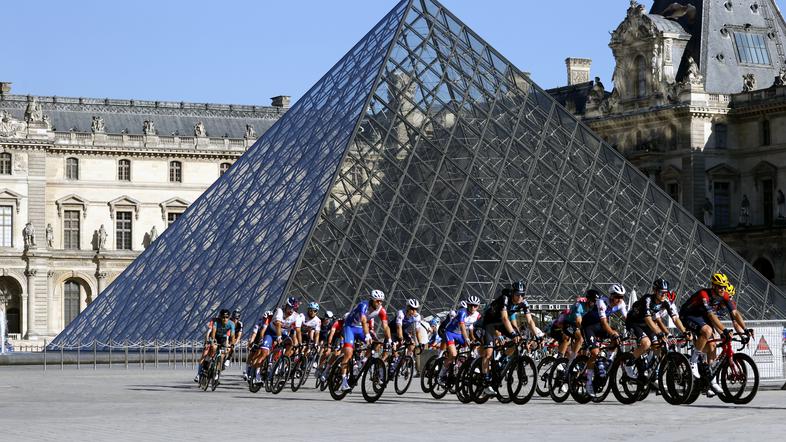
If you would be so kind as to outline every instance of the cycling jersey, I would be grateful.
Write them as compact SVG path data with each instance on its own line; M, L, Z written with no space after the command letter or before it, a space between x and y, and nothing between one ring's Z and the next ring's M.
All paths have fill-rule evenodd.
M243 330L243 325L242 321L238 320L237 320L231 322L234 322L235 334L239 336L240 334Z
M390 329L396 330L396 327L401 326L403 335L405 339L409 338L411 339L413 333L417 333L417 325L421 320L421 316L418 312L413 316L409 316L402 310L398 310L396 316L390 320L389 325ZM392 333L394 340L397 340L399 334L395 333Z
M529 313L529 304L525 301L515 305L510 301L510 297L506 295L501 295L493 301L485 310L482 315L484 319L482 322L484 325L500 323L502 322L502 311L504 310L508 312L508 316L511 321L513 321L517 313L525 314Z
M626 317L628 313L626 303L622 301L613 307L609 307L608 303L609 301L605 298L599 298L596 302L593 308L582 316L582 328L600 323L602 319L606 319L612 315L617 314L623 317Z
M568 310L563 320L563 325L571 325L575 326L578 318L582 318L588 312L588 307L586 303L582 302L577 302Z
M235 331L234 324L232 321L227 321L226 325L222 324L221 318L215 318L210 321L210 327L215 330L215 338L218 343L223 345L226 341Z
M690 297L681 307L679 312L681 316L697 316L704 317L711 313L722 315L729 313L736 309L736 304L727 292L723 291L719 297L712 294L712 289L701 289Z
M671 316L676 316L677 312L672 303L665 299L661 302L657 301L654 294L646 294L632 304L627 320L628 323L634 323L639 324L644 323L646 317L657 318L661 318L666 315Z
M284 338L289 335L289 331L299 328L302 326L300 315L294 311L284 319L284 314L282 308L277 308L274 314L266 333L267 335L276 336L277 332L276 327L273 325L278 321L281 325L281 334Z
M319 333L321 329L321 325L322 321L318 316L314 316L314 317L310 319L306 318L306 320L302 323L302 327L308 330L308 331L313 330Z
M328 321L324 326L321 326L319 334L321 342L325 342L327 339L330 331L334 326L337 321L337 319L333 318Z
M346 325L354 327L358 327L362 326L361 318L365 315L368 322L375 318L379 317L380 321L386 321L388 320L386 312L384 308L381 304L376 310L369 312L370 302L369 300L364 300L359 303L349 314L346 319Z
M263 330L268 326L270 322L270 318L262 318L258 321L257 321L252 329L252 334L259 334L259 332Z

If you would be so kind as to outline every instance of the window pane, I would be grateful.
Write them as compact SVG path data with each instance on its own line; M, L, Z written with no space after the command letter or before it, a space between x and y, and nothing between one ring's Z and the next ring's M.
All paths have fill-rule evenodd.
M167 214L167 225L170 226L183 214L181 213L171 213L171 212Z
M172 161L170 163L169 176L170 182L182 182L182 164L178 161Z
M231 164L229 163L221 163L220 168L220 176L222 176L231 166Z
M78 180L79 178L78 159L74 158L68 158L66 161L66 179Z
M118 179L121 181L130 181L130 160L120 160L118 164Z
M730 225L731 216L730 215L730 184L727 182L714 182L713 190L714 195L715 227L726 227Z
M80 248L80 212L68 210L64 212L64 249L77 250Z
M71 322L79 313L80 293L80 285L74 281L66 281L64 285L64 323L67 324Z
M734 34L735 36L735 41L737 48L737 52L739 61L746 64L769 65L771 64L765 39L762 34L754 34L742 32L738 32Z
M11 175L12 157L10 153L2 153L0 156L0 175Z
M0 247L12 247L12 228L13 230L12 221L12 206L0 206Z
M116 212L116 250L132 250L132 229L131 212Z

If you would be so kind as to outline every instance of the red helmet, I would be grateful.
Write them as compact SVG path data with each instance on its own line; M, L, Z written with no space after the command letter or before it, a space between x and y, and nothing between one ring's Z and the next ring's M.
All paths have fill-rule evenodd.
M666 295L666 296L669 301L669 302L674 303L676 299L676 292L672 291L668 291Z

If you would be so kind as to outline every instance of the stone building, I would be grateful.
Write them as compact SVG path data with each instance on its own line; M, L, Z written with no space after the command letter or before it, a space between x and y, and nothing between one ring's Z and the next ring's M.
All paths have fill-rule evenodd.
M786 286L786 116L786 24L775 0L655 0L650 12L633 0L624 19L611 36L610 46L616 63L610 92L598 77L589 82L589 60L567 59L568 85L549 91L565 106L645 172L656 183L708 225L761 272L781 287Z
M205 190L266 130L285 112L289 105L289 97L275 97L270 107L194 103L11 95L10 83L1 83L0 106L0 301L6 305L11 338L38 338L54 336L89 303Z

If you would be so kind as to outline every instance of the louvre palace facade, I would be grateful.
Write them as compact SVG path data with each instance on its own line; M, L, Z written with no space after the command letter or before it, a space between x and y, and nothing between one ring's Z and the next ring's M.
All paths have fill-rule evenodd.
M131 262L177 219L195 199L223 174L246 149L285 112L289 105L289 97L275 97L271 106L246 106L213 104L13 95L10 83L3 83L0 98L0 273L0 296L7 309L9 337L34 339L54 336L94 299Z
M642 5L633 0L619 26L612 32L609 45L615 58L614 78L604 86L603 79L591 76L591 59L566 59L569 85L548 91L706 225L779 287L786 286L786 116L786 24L775 0L656 0L648 13Z

